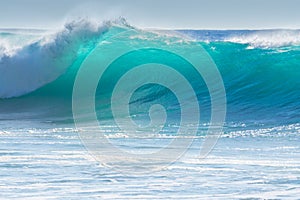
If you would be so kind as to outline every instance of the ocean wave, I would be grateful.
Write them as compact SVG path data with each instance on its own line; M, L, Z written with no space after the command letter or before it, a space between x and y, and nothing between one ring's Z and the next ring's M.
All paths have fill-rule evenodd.
M201 45L215 62L222 76L227 96L227 115L229 120L234 121L261 120L267 123L298 123L300 107L299 101L300 95L300 71L299 50L295 49L291 51L273 51L270 47L286 45L297 45L299 38L299 31L182 31L178 34L172 31L156 31L142 30L132 27L123 19L113 21L108 21L100 23L84 20L74 21L66 24L60 31L52 32L45 31L32 34L27 31L25 35L19 31L15 33L4 33L0 31L0 38L6 40L5 47L0 58L0 119L27 119L34 118L53 121L61 121L68 122L72 121L72 95L75 78L87 55L99 44L107 45L112 50L116 49L123 45L129 45L142 42L145 46L156 44L179 50L183 45L191 45L191 48ZM147 109L154 103L161 103L169 108L173 116L178 116L180 108L176 107L179 103L167 90L153 86L145 87L134 94L130 106L137 111L134 115L138 115L147 120L148 114ZM201 116L210 118L210 96L204 81L185 65L180 66L170 58L166 58L161 55L163 61L171 65L178 66L177 71L191 79L190 83L194 86L196 94L201 105ZM115 65L107 74L102 83L112 87L118 77L122 77L123 67ZM100 94L103 90L96 95L99 105L95 105L96 109L106 114L108 109L109 94ZM135 34L120 38L116 37L115 43L106 44L105 39L116 35L127 30L134 30ZM178 88L183 91L184 99L188 101L192 95L181 88L178 82ZM133 61L142 59L137 56L123 62L136 65ZM24 38L23 43L16 41L19 37ZM246 49L249 46L256 46L253 50ZM147 74L144 79L154 75ZM150 57L141 53L139 56ZM203 43L204 39L210 41Z

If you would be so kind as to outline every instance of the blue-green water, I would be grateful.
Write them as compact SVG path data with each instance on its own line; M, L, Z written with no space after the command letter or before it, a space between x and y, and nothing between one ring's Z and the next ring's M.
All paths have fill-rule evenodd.
M205 31L185 30L164 32L137 30L123 22L108 22L101 25L96 25L86 21L68 23L63 30L56 32L29 30L0 30L0 144L0 184L1 198L68 198L72 199L83 198L118 199L142 198L153 199L236 199L247 198L266 199L297 198L300 193L300 148L299 144L300 124L300 31L294 30L234 31ZM107 55L116 51L121 47L142 44L146 47L154 44L176 50L188 45L192 49L201 45L214 61L221 75L226 93L226 119L224 125L224 131L212 152L204 159L198 159L200 146L203 142L211 114L210 94L205 82L199 74L181 58L156 49L140 50L121 58L112 64L99 83L95 95L95 109L99 121L104 121L105 134L113 144L124 150L140 153L159 150L175 137L181 113L181 108L177 97L168 88L153 84L146 85L135 91L130 100L130 116L134 122L143 125L149 123L148 111L152 104L161 104L166 108L167 120L163 130L159 134L143 133L149 140L142 138L133 138L118 130L111 109L111 99L112 91L118 80L135 65L146 63L163 63L175 69L187 79L195 92L200 108L200 128L191 121L190 127L198 130L194 141L184 156L161 171L149 174L135 175L128 175L103 166L94 160L81 143L72 115L72 97L75 78L85 60L100 43L107 49L103 54ZM179 81L174 83L188 106L192 96ZM146 80L155 75L145 72L144 76L136 76L133 81ZM124 38L117 36L132 29L135 33ZM85 113L83 104L82 118L88 123L90 113ZM114 43L104 43L114 37Z

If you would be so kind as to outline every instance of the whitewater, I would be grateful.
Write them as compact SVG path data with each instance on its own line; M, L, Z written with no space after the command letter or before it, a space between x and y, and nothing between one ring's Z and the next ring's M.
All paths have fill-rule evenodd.
M123 19L100 22L86 20L76 20L65 24L62 28L56 30L0 29L0 199L66 199L88 198L93 199L240 199L244 198L257 199L293 199L300 195L300 122L300 30L172 30L166 31L140 29L129 24ZM200 126L192 121L187 125L190 131L195 131L196 135L182 134L182 138L194 138L191 144L180 158L156 172L140 174L125 174L99 162L90 154L81 141L78 127L75 126L72 105L75 80L83 65L98 46L102 45L108 49L102 55L108 55L122 46L130 46L136 44L165 46L176 51L186 45L192 49L201 46L214 62L222 78L226 95L226 118L224 123L223 132L214 148L206 158L198 159L200 148L205 140L212 113L211 95L205 81L176 56L172 57L153 49L142 51L123 57L117 62L112 63L112 68L107 71L96 89L95 98L95 112L104 135L114 146L125 151L139 154L156 152L168 145L175 138L179 125L181 112L179 100L170 89L154 84L149 84L136 90L131 99L129 105L130 117L134 122L143 126L149 123L149 110L152 105L159 104L166 108L166 123L157 135L148 130L138 134L138 138L119 130L111 108L112 89L130 66L148 59L152 62L161 61L172 66L189 81L198 101L200 109ZM194 111L189 105L193 97L183 85L174 83L174 87L180 91L182 101L186 104L192 115ZM81 118L88 125L90 121L90 113L83 112ZM138 76L134 77L135 82L156 75L148 73L144 77ZM125 33L130 33L125 37L116 37ZM149 58L149 53L153 53L153 57Z

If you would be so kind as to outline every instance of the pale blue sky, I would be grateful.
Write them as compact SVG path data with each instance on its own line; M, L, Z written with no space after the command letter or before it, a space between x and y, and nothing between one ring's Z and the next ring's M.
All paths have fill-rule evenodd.
M79 17L88 17L95 18L99 21L123 16L133 25L138 27L161 28L169 28L218 29L250 29L273 28L300 28L300 0L88 0L84 1L80 0L0 0L0 27L12 28L17 27L48 28L55 28L60 26L67 20Z

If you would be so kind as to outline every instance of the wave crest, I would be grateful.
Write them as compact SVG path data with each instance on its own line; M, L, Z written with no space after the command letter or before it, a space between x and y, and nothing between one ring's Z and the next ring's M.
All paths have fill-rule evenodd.
M21 46L17 43L7 42L8 39L0 42L0 98L7 98L20 96L29 93L54 80L67 70L66 69L76 60L79 49L86 48L92 49L99 41L104 33L108 31L111 26L120 26L127 27L128 25L124 19L121 18L117 20L99 23L83 19L66 23L63 29L52 34L46 33L36 36L33 40L26 40L30 41ZM27 39L23 34L22 38Z

